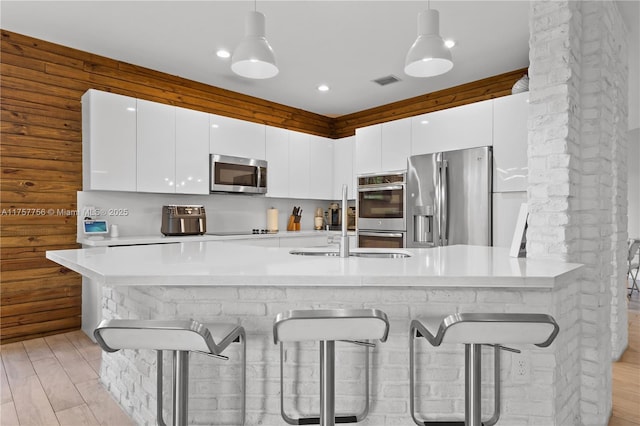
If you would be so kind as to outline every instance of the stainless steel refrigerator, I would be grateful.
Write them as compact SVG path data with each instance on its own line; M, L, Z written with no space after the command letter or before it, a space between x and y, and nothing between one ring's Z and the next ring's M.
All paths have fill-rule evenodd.
M430 247L459 244L480 245L488 246L492 244L492 196L492 147L481 147L468 149L412 156L408 159L407 180L407 247Z

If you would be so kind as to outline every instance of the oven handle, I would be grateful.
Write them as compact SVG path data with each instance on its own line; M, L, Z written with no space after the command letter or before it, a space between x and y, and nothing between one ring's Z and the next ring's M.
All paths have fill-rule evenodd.
M382 185L380 186L374 186L358 187L358 192L368 192L386 190L402 190L404 189L404 185Z
M375 237L377 236L381 237L396 238L401 238L403 237L403 233L378 232L364 232L360 231L359 230L358 235L367 236L371 236Z

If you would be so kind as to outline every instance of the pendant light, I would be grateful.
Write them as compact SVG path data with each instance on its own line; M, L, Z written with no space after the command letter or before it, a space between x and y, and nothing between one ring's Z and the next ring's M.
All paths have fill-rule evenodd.
M265 17L262 13L255 11L255 0L254 3L254 11L250 11L245 18L245 37L236 48L232 56L231 68L233 72L243 77L255 79L264 79L274 77L279 71L276 65L274 52L265 37Z
M430 9L430 4L428 4L428 9L419 13L418 18L418 37L407 53L404 70L407 75L415 77L430 77L446 73L452 69L453 65L451 53L446 47L444 42L439 33L439 11Z

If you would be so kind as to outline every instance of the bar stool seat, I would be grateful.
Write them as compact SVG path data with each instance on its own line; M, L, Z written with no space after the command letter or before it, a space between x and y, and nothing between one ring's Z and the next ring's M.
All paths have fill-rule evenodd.
M365 391L366 399L364 411L357 415L335 416L335 341L347 341L368 347L375 346L367 341L372 340L386 341L389 330L389 322L385 313L376 309L331 309L329 310L292 310L281 313L276 316L273 327L274 343L280 344L280 353L281 415L288 424L319 424L323 426L333 426L337 423L350 423L362 421L368 414L369 401L368 397L369 383L369 370L368 351L365 363ZM296 419L289 417L284 411L284 394L283 373L284 357L283 342L318 341L320 346L320 416Z
M157 351L157 419L159 425L164 426L162 415L162 381L163 362L162 351L171 351L173 355L173 425L186 425L188 418L188 377L189 353L196 352L223 359L229 359L221 353L234 341L242 344L243 357L242 380L242 423L244 425L246 389L246 341L244 328L236 324L224 323L205 324L194 320L135 320L113 319L102 321L94 331L94 335L101 348L107 352L113 352L123 349L148 349Z
M410 408L414 422L418 425L439 425L490 426L498 421L500 413L500 350L519 351L501 345L518 344L533 344L539 347L547 347L553 342L559 332L559 328L553 317L545 314L525 313L459 313L446 316L428 316L412 320L410 327ZM431 421L418 419L415 410L415 368L414 339L424 337L433 346L439 346L444 343L465 344L465 422L453 422ZM480 418L481 349L482 344L494 346L494 415L484 423Z

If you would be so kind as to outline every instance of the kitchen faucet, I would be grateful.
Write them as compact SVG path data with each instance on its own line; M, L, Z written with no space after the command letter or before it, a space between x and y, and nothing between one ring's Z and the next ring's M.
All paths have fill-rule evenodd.
M349 238L347 232L347 224L348 220L347 209L347 196L348 188L346 184L343 184L342 189L342 203L341 212L342 216L341 225L341 233L339 241L339 256L343 258L349 258Z

